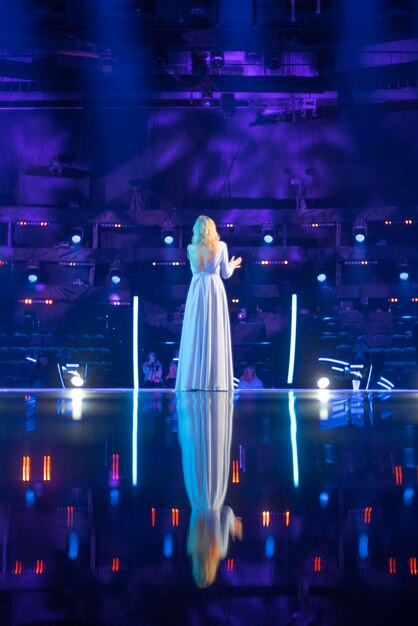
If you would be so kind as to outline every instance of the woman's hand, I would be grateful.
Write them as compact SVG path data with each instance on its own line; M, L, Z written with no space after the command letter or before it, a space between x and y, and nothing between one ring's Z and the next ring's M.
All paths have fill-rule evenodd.
M234 520L233 525L233 529L231 534L233 540L237 539L242 541L243 533L242 521L240 517L235 517Z
M230 262L234 267L236 269L241 267L242 259L242 257L238 257L236 260L234 256L232 256L230 260Z

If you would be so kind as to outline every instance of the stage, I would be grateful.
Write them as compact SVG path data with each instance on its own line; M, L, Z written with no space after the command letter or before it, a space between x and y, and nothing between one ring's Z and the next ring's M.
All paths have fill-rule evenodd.
M184 392L119 389L53 390L0 390L1 463L0 522L2 543L0 624L244 624L255 623L284 624L351 624L392 623L403 610L413 610L418 580L417 500L416 391L284 390L225 392ZM192 567L193 550L201 549L220 508L220 527L214 535L226 539L214 580L198 585ZM239 524L222 527L225 512Z

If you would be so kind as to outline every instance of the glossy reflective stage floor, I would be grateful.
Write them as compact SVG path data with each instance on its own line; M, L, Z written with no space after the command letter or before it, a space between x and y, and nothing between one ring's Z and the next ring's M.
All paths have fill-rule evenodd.
M0 585L0 625L47 624L203 624L265 624L326 625L416 623L415 599L418 593L417 435L418 395L414 393L284 391L280 392L194 393L111 391L75 391L57 392L10 391L1 393L0 516L1 562Z

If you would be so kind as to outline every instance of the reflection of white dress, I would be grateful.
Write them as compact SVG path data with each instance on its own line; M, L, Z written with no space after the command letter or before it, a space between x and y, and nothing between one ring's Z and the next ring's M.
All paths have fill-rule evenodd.
M225 290L221 277L228 278L233 274L234 266L229 262L227 246L224 242L219 242L219 247L215 256L202 273L191 264L191 269L193 274L186 301L182 333L180 345L178 369L176 381L176 390L233 390L233 369L229 313Z
M230 507L223 506L228 486L230 463L230 453L232 433L233 401L233 393L194 392L189 394L177 394L177 410L179 421L179 438L182 454L183 471L186 489L192 510L190 523L188 545L189 551L194 549L192 545L196 538L196 525L203 522L209 533L217 537L221 559L225 556L227 551L229 535L233 527L234 515Z

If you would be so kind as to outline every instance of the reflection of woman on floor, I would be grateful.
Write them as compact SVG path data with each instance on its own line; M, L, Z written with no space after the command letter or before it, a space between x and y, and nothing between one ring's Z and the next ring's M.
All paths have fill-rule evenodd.
M229 537L242 539L242 524L240 519L236 518L231 508L224 505L228 485L233 411L233 394L226 392L195 392L188 394L177 394L177 409L179 421L179 439L182 452L182 458L185 486L192 509L188 537L188 552L192 560L193 576L198 586L202 588L209 586L214 582L220 561L227 555Z

